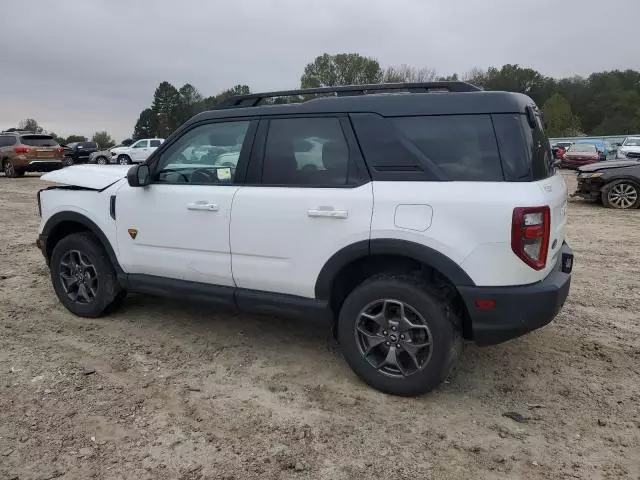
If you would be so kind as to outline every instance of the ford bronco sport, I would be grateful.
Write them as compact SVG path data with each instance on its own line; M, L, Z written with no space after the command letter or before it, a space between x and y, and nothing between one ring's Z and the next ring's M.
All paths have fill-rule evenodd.
M549 323L565 302L570 284L573 256L565 241L567 186L552 166L551 151L537 107L529 97L516 93L486 92L463 82L351 86L247 95L229 98L219 109L196 115L169 137L145 163L131 167L74 166L42 177L62 185L38 192L41 220L38 243L49 265L53 287L62 304L77 316L96 317L115 310L129 291L213 302L249 311L325 320L332 326L347 362L365 382L384 392L402 395L420 395L440 385L460 352L462 337L487 346L516 337ZM282 105L264 105L266 98L293 96L305 102Z
M0 165L6 177L14 178L23 176L25 172L49 172L62 167L63 148L58 145L54 138L50 135L19 131L0 132Z

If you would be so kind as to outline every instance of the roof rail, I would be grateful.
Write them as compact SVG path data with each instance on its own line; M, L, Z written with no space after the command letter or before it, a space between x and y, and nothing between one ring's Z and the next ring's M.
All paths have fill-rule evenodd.
M427 93L436 91L457 92L469 92L482 91L479 87L473 85L466 82L456 81L440 81L436 82L404 83L369 84L311 88L240 95L230 97L222 101L216 108L256 107L265 99L269 98L317 94L330 94L334 93L338 96L352 96L398 90L405 91L412 93Z

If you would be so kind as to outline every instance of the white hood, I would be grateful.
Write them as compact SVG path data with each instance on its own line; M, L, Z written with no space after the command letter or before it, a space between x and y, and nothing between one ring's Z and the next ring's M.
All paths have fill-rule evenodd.
M101 190L126 177L128 171L131 167L125 166L79 165L64 168L47 173L41 176L41 179L49 182L98 190Z

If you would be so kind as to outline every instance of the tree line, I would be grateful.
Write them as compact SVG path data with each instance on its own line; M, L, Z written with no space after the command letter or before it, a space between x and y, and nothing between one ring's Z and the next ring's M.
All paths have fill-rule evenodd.
M503 90L527 94L543 109L549 137L592 135L622 135L640 133L640 72L634 70L597 72L585 77L577 76L559 79L546 76L533 69L514 64L485 69L475 68L466 73L441 76L434 68L403 65L381 66L377 59L354 53L329 54L324 53L305 66L299 82L300 88L362 84L441 81L466 81L487 90ZM151 105L141 112L133 130L132 139L159 137L166 138L183 123L197 113L214 108L229 96L252 93L248 85L236 85L213 96L205 97L192 85L188 83L179 88L164 80L155 90ZM104 148L114 145L114 141L107 132L96 132L91 138ZM306 97L270 99L268 103L286 103L303 101ZM86 140L83 136L73 135L66 138L56 137L60 144ZM37 126L36 120L28 119L22 122L33 122ZM130 143L130 138L121 143Z

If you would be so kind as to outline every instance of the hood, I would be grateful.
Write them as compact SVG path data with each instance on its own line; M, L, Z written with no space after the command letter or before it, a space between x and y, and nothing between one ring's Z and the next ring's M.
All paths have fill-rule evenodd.
M70 186L74 186L86 188L94 190L101 190L126 177L128 170L132 167L126 166L110 166L88 165L77 165L64 168L47 173L41 176L41 179L46 181Z
M576 157L576 158L580 157L589 158L599 158L599 154L596 152L581 152L573 151L569 150L569 151L565 153L565 156L570 157Z
M640 165L640 160L618 160L616 161L605 161L596 163L589 165L584 166L579 168L579 172L592 172L594 171L612 168L620 168L632 166L636 166Z

